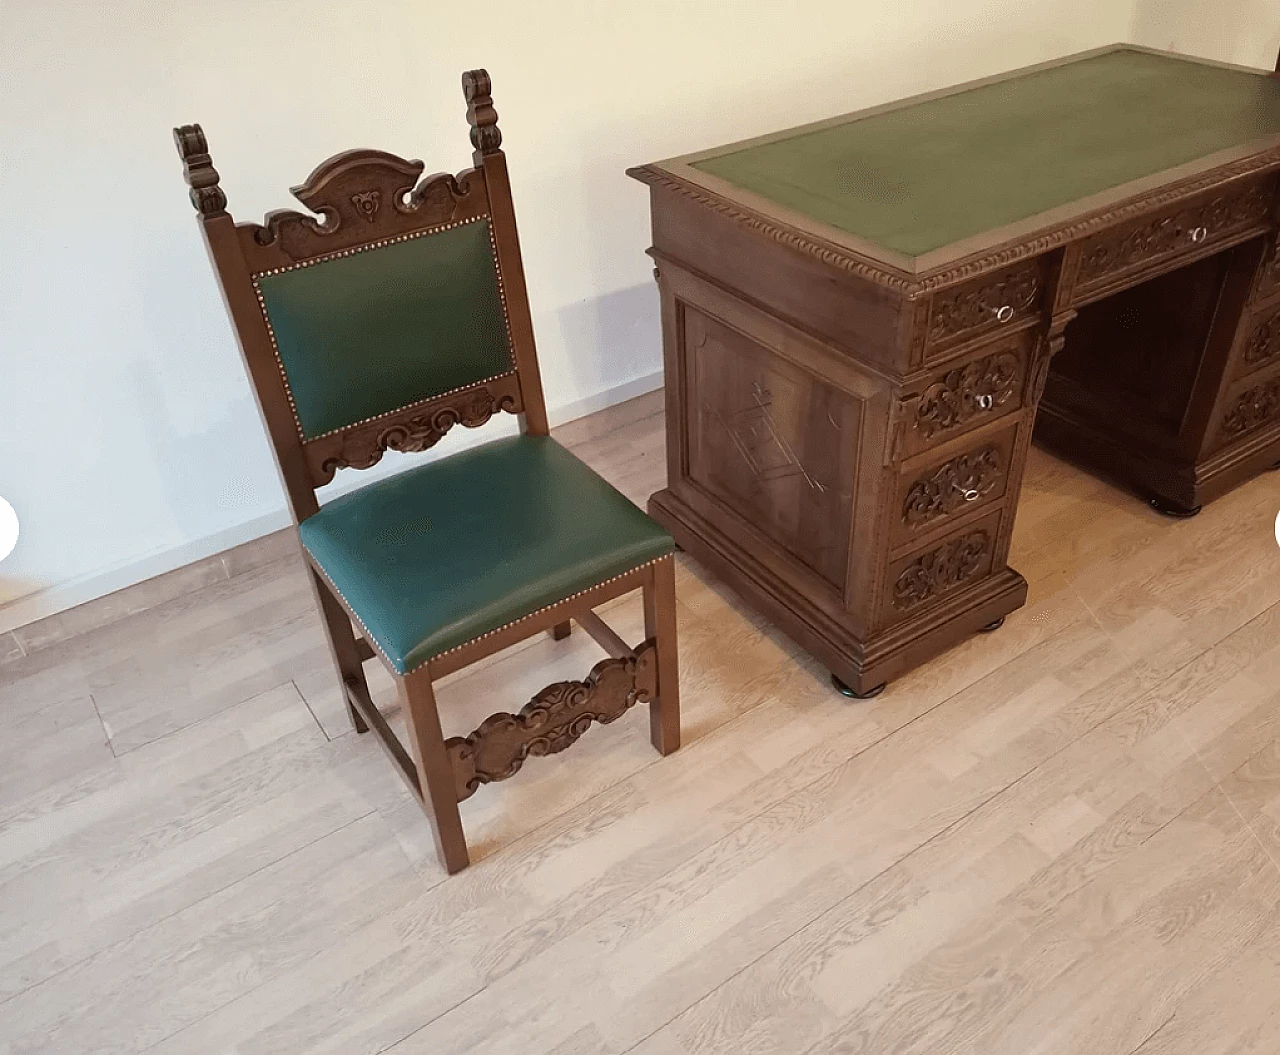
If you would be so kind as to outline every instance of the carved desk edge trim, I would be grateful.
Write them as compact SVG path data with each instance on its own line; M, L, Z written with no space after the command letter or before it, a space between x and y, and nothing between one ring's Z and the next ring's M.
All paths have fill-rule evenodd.
M678 193L786 246L911 299L1039 255L1151 211L1234 180L1280 169L1280 145L1172 182L1031 235L973 255L930 274L917 277L737 203L716 192L652 164L626 169L626 174L652 187Z

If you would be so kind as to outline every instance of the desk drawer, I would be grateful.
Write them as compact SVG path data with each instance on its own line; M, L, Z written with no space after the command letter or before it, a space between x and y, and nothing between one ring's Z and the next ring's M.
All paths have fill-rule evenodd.
M1076 290L1077 299L1089 295L1143 270L1202 255L1206 249L1229 240L1253 228L1265 228L1275 197L1275 180L1271 176L1237 183L1211 195L1184 202L1094 236L1082 242Z
M1006 492L1018 423L1015 419L997 432L986 432L979 438L975 437L958 450L953 447L949 451L901 472L898 479L892 516L891 545L895 548L941 528L953 521L969 516L999 500Z
M1038 259L998 272L982 276L968 283L936 294L930 311L925 358L926 363L937 361L949 349L965 341L1013 327L1041 312L1045 288L1042 261Z
M1214 449L1220 449L1251 436L1255 433L1266 428L1280 426L1280 372L1267 377L1265 372L1234 387L1227 399L1214 443Z
M1247 329L1237 353L1236 378L1254 374L1280 365L1280 301L1254 311L1248 315Z
M1000 528L1002 510L996 509L987 516L940 540L928 544L922 549L888 563L881 604L881 623L887 625L901 621L943 599L962 587L975 583L990 573Z
M1024 329L1021 333L982 348L981 353L959 363L937 371L926 381L920 394L904 398L902 406L902 432L897 455L903 459L933 448L950 439L1021 409L1029 356L1036 340L1036 332Z

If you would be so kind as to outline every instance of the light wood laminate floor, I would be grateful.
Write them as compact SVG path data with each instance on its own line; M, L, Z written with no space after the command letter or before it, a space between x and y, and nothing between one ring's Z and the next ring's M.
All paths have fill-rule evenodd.
M651 751L643 708L462 805L475 865L449 880L435 862L427 825L373 740L350 732L297 556L279 543L231 568L232 577L0 666L0 1052L332 1055L890 1053L1002 1055L1273 1055L1280 1050L1280 557L1273 534L1280 475L1261 477L1187 521L1166 520L1101 481L1034 451L1010 560L1031 581L1031 601L997 633L978 636L861 704L836 695L822 670L683 555L677 567L685 747L665 760ZM547 681L579 676L602 655L581 631L562 644L543 636L447 682L439 694L448 734L468 729L494 709L516 709ZM560 430L561 439L638 501L663 483L661 402L645 397ZM610 610L625 637L642 637L638 597ZM379 675L376 694L395 722L391 683Z

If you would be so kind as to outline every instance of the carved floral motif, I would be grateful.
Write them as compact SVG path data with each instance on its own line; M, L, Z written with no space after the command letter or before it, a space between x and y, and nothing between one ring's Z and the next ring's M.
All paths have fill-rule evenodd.
M1233 438L1267 424L1280 421L1280 378L1246 389L1239 397L1225 416L1221 428L1221 433L1226 438Z
M977 414L988 412L1006 403L1016 391L1020 361L1010 353L999 353L974 361L950 371L923 393L916 411L914 425L926 438L969 421Z
M1200 243L1225 232L1265 220L1271 205L1270 185L1255 183L1244 189L1216 197L1209 201L1171 215L1156 217L1137 227L1100 238L1085 250L1080 264L1079 281L1088 284L1113 273Z
M617 719L638 702L651 702L656 691L656 643L651 639L643 643L632 656L598 662L584 681L559 682L546 687L515 715L501 711L489 717L467 737L452 737L444 744L453 767L458 801L466 800L481 784L508 779L521 769L526 758L556 754L573 744L596 722L607 724Z
M916 530L938 519L949 515L968 503L976 501L993 490L1003 475L1001 451L998 447L989 446L979 451L963 454L946 462L932 473L916 481L909 490L903 505L902 520L909 528Z
M351 200L360 215L372 224L376 217L380 204L380 193L377 189L359 192L351 196Z
M992 537L987 530L979 530L948 542L920 556L902 571L894 584L892 602L897 610L908 610L945 593L977 575L992 547Z
M936 343L990 323L1008 321L1032 308L1037 302L1041 292L1041 284L1038 266L1003 275L988 283L940 294L935 299L930 327L930 340Z
M1259 322L1251 333L1243 354L1244 361L1251 366L1260 365L1280 356L1280 310L1276 310Z

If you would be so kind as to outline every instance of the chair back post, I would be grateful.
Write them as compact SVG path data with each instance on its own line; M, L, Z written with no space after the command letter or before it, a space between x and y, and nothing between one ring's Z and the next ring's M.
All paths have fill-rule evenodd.
M462 80L475 167L483 172L488 193L494 239L503 281L514 358L519 378L523 409L519 417L522 432L534 435L548 435L549 429L542 387L506 159L501 147L502 138L491 94L491 79L484 69L465 71Z
M269 338L262 326L260 309L232 216L227 211L227 200L200 124L177 127L173 133L199 223L237 339L243 361L251 379L260 415L277 454L277 465L295 522L300 522L319 510L311 474L275 364Z

